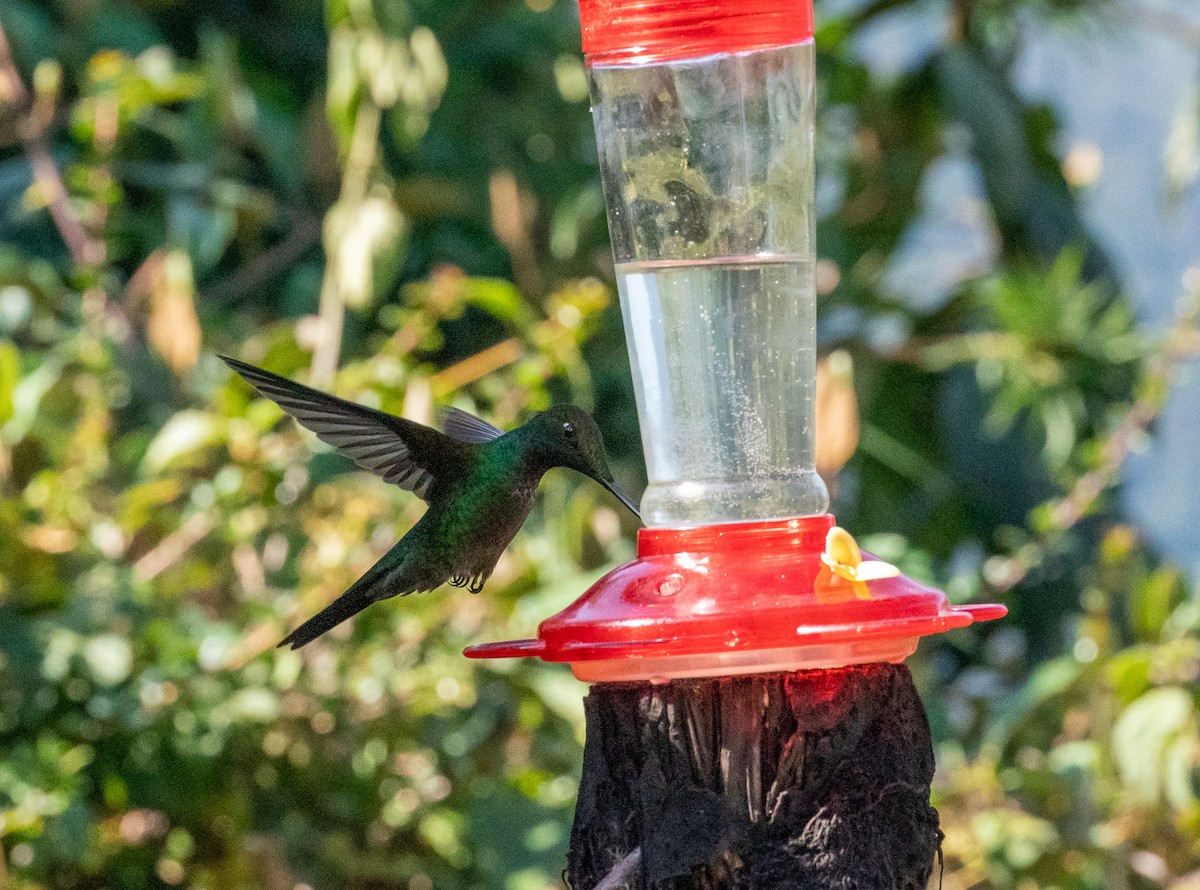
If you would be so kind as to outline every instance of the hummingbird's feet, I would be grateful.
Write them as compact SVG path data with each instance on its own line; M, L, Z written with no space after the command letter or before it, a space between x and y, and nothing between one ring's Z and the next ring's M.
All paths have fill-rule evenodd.
M463 574L459 574L451 577L448 583L454 587L467 588L471 593L476 594L482 591L486 578L484 574L478 574L470 576Z

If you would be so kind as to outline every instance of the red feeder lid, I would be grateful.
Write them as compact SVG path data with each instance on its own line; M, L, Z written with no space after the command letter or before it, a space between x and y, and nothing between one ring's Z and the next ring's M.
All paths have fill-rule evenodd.
M465 654L474 658L537 656L548 662L569 662L576 676L586 681L651 680L825 668L865 662L900 661L915 650L918 638L1005 615L1004 605L951 606L944 594L892 571L867 553L859 570L866 581L849 580L856 570L831 561L826 544L834 517L826 516L674 529L640 529L637 560L608 573L565 610L541 623L537 639L469 646Z
M813 36L813 0L579 0L583 48L589 62L597 64L630 64L699 58L720 53L733 53L777 47L806 41Z

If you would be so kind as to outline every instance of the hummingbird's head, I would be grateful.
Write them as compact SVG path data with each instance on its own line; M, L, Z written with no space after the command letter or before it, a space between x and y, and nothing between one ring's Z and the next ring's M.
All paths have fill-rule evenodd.
M608 465L602 434L594 421L586 412L572 405L563 405L553 407L537 415L526 425L534 435L538 454L547 467L562 466L570 468L589 476L609 490L636 515L640 515L634 502L616 488L614 477Z

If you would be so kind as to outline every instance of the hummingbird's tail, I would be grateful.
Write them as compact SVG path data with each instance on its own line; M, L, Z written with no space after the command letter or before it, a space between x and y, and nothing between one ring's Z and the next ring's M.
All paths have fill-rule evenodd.
M279 643L278 647L290 646L296 650L358 613L374 602L399 594L412 592L412 588L401 586L401 570L405 554L399 542L344 593L319 613L304 623Z

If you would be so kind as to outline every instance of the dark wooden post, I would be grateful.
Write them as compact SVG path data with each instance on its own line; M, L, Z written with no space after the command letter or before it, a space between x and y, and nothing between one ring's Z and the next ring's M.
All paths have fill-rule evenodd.
M614 683L593 685L585 701L587 732L583 771L566 874L573 890L715 890L719 888L833 890L925 890L941 840L937 812L928 804L934 761L927 718L906 666L895 664L873 664L827 670L649 683Z

